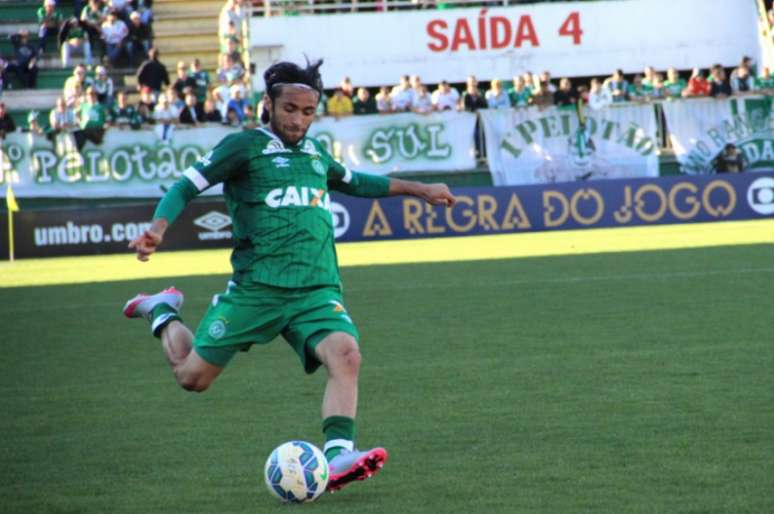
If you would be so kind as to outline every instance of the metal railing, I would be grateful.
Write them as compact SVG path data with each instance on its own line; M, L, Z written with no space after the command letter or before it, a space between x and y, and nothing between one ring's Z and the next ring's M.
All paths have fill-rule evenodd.
M439 9L470 7L500 7L526 3L537 3L541 0L504 0L472 2L461 0L358 0L347 1L300 0L252 0L252 16L267 16L329 14L363 12L382 12L404 10ZM542 0L544 2L558 0Z

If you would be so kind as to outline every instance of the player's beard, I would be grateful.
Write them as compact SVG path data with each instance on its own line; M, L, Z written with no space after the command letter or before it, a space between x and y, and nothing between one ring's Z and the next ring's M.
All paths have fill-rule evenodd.
M294 146L305 136L308 129L304 130L300 127L297 127L297 131L290 132L285 130L281 127L276 114L275 109L272 109L270 124L271 131L281 139L284 144ZM296 129L295 126L290 128Z

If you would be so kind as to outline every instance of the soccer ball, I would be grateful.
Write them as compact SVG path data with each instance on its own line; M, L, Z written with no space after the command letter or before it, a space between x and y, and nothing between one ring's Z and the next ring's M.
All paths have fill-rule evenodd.
M283 501L296 503L311 502L318 498L326 489L329 477L329 469L328 462L322 451L310 443L302 441L291 441L283 444L273 450L266 462L264 470L265 482L270 492Z

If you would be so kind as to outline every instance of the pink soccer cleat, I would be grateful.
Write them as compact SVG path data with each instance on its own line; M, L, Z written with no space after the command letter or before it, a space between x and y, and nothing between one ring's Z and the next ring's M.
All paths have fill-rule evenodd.
M331 475L327 487L327 491L331 493L337 491L352 482L359 480L364 480L373 476L380 470L388 459L388 452L383 448L376 448L366 451L351 451L345 450L329 461L329 467Z

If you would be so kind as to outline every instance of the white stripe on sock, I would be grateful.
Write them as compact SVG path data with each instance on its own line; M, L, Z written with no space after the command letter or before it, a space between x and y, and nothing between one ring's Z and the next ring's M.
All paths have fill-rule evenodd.
M153 321L151 326L152 332L153 333L155 333L156 329L164 323L171 317L175 315L174 313L164 313L159 316L154 320Z
M353 441L342 439L335 439L326 442L324 446L323 453L327 452L329 449L338 447L343 448L349 451L353 451L354 447Z

